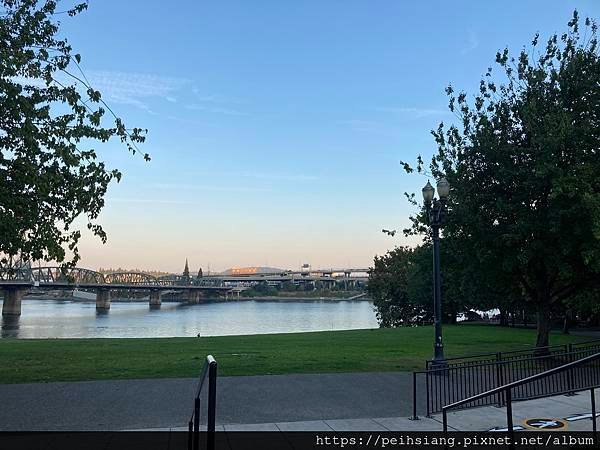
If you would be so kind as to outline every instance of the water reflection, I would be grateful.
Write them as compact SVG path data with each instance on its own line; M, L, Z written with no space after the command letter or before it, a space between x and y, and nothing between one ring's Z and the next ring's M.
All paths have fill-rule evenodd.
M231 335L374 328L378 327L372 303L365 301L297 300L265 301L236 301L190 305L178 303L163 303L160 309L150 308L147 302L113 302L109 312L95 311L95 303L69 300L43 299L24 299L22 306L22 315L18 317L3 317L1 337L34 338L61 338L154 337Z
M19 324L20 316L2 316L1 327L1 332L0 336L3 338L8 337L18 337L19 328Z

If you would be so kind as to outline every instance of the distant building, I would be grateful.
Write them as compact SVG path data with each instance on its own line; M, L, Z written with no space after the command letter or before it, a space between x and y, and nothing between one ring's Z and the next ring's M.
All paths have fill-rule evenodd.
M286 272L285 270L277 268L267 267L236 267L225 270L221 275L240 276L263 275L276 274L280 274Z

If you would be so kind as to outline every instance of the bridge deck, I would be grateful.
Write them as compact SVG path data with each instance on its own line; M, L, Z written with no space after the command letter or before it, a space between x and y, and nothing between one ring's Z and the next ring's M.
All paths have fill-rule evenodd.
M82 283L52 282L44 283L46 282L35 283L23 281L0 281L0 289L5 288L28 288L57 289L116 289L139 290L188 290L211 291L223 292L232 290L232 287L207 286L187 285L177 285L133 284L120 284Z

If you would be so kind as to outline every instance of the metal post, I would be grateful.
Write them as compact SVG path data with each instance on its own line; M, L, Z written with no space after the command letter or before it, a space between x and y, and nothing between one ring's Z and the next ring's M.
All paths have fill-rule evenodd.
M447 413L446 409L444 409L442 410L443 418L443 431L444 435L446 435L448 430L447 429Z
M193 450L193 422L194 421L190 420L188 426L188 447L187 445L188 450Z
M567 375L568 390L570 391L565 395L569 396L573 396L576 394L572 391L574 390L574 385L573 374L571 370L567 370L566 377ZM568 362L574 362L573 347L571 343L569 343L566 350L567 350L567 358Z
M215 446L215 433L216 411L216 392L217 370L217 361L212 361L209 365L209 375L208 408L207 431L207 450L214 450Z
M593 432L593 436L594 442L596 445L598 444L597 427L596 409L595 394L595 390L593 387L590 391L591 397L592 416Z
M504 385L503 369L502 364L502 357L499 351L496 355L496 364L497 369L496 371L497 379L496 388ZM504 403L503 391L498 392L498 407L502 407Z
M442 329L442 315L441 292L440 254L440 243L439 232L440 224L435 222L439 221L435 217L432 226L433 248L433 275L434 297L434 328L435 332L434 353L433 364L437 366L444 365L446 364L443 350ZM436 208L434 205L434 215L436 214L435 209L441 208L441 204Z
M507 418L507 425L508 431L511 435L512 440L514 431L513 426L512 403L512 394L511 389L510 387L506 389L506 399L507 407L506 405L507 411L506 410Z
M194 450L199 450L199 432L200 410L200 401L199 397L196 397L194 405L194 429L193 444Z
M431 417L430 412L431 414L430 407L430 374L429 370L427 370L425 375L426 379L426 408L427 410L426 417L429 418Z
M417 415L417 386L416 388L417 380L417 373L413 371L413 415L410 420L419 420L419 418Z

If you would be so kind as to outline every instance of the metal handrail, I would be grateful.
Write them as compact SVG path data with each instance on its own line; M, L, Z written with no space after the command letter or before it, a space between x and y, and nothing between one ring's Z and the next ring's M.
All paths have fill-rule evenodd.
M208 377L208 404L207 427L207 439L206 448L209 450L214 450L215 446L216 398L217 363L212 355L208 355L205 360L196 390L194 401L194 408L188 426L188 450L199 450L200 424L200 396L204 382Z
M594 343L600 344L600 339L594 339L585 341L566 344L561 344L538 347L529 347L521 349L512 350L506 351L474 354L444 358L448 362L460 360L471 360L477 358L482 358L486 357L495 358L499 355L514 355L514 354L530 352L535 353L546 350L557 349L564 349L566 350L576 346L587 345ZM426 360L426 368L428 369L433 360ZM469 361L465 361L465 365L471 362Z
M448 362L450 361L463 360L467 360L477 358L489 357L496 358L497 354L500 353L503 355L528 352L533 352L543 350L547 350L557 348L566 348L566 345L558 345L539 347L530 347L522 349L509 351L497 352L483 353L466 355L454 357L447 357L444 359ZM432 360L427 360L426 365L428 366L436 361Z
M489 389L499 387L508 382L514 381L520 370L527 373L521 373L523 377L532 375L538 372L535 367L539 362L554 361L556 366L587 356L600 350L600 339L595 339L565 345L540 347L542 354L532 352L536 349L510 351L466 356L447 360L448 364L433 367L429 365L423 370L413 372L413 410L412 419L418 420L417 409L417 377L424 374L427 383L426 394L426 414L429 418L431 412L441 412L445 399L438 398L440 393L446 396L446 390L451 389L447 392L452 398L447 401L457 401L469 395L474 395ZM438 380L437 375L451 379L444 381ZM503 403L501 395L497 398L500 407ZM537 393L530 398L548 395ZM494 369L494 373L486 372ZM436 392L429 392L432 388ZM463 397L459 397L462 391ZM454 361L463 358L458 362Z
M531 376L520 380L515 381L445 406L442 408L443 420L443 432L447 434L447 414L448 410L460 407L462 405L476 401L486 397L495 395L504 392L506 397L507 417L507 426L510 433L514 431L513 427L512 412L512 389L534 381L560 373L564 372L573 368L584 365L593 361L600 360L600 353L595 354ZM591 395L593 430L594 436L596 436L597 430L595 400L595 394L594 389L600 387L600 383L597 383L593 386L587 386L584 388L574 388L569 392L580 392L590 389Z

